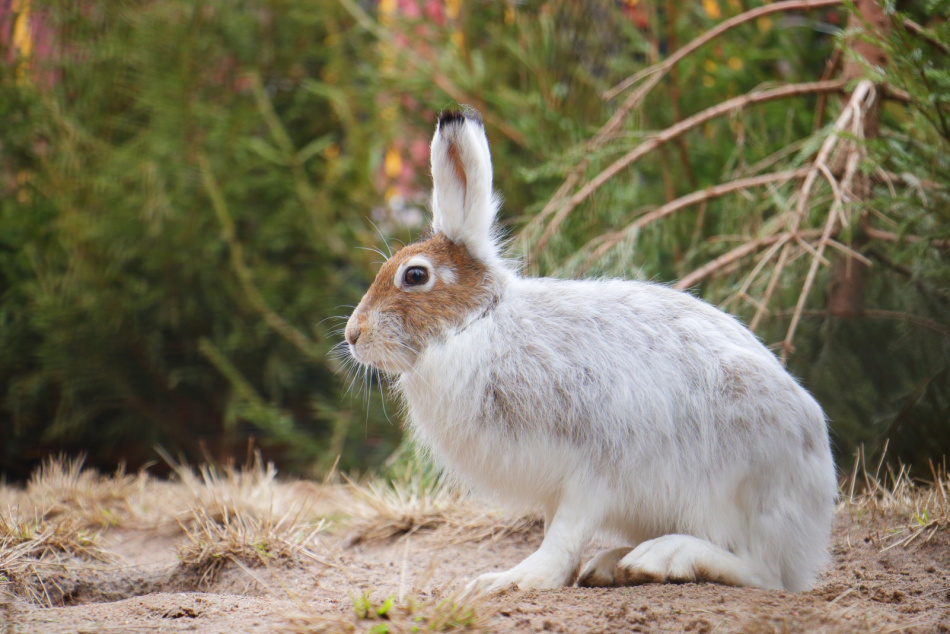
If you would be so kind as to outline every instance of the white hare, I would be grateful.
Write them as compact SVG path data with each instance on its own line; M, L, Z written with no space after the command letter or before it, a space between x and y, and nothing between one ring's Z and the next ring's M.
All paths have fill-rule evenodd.
M501 501L542 508L546 531L539 549L508 572L483 574L469 584L469 591L551 588L572 584L578 577L582 554L597 535L628 545L596 555L579 575L579 585L629 585L650 582L706 581L799 591L812 585L825 560L837 490L825 418L819 405L783 368L775 357L737 320L699 299L657 284L612 280L566 280L523 278L500 255L493 224L500 201L493 195L490 150L479 114L470 109L441 115L431 146L433 227L430 235L397 251L386 263L347 323L345 336L354 359L398 376L396 387L406 401L411 433L451 474Z

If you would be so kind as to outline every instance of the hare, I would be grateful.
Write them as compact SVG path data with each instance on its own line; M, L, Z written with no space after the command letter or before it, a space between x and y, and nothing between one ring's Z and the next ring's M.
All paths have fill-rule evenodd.
M700 581L798 591L811 587L826 559L837 488L824 411L750 331L732 317L693 296L658 284L616 280L564 280L521 277L513 264L501 256L494 219L501 202L492 192L492 165L485 130L478 112L467 109L441 114L431 146L433 220L431 234L391 255L346 324L345 338L354 360L395 375L395 387L406 403L411 434L451 475L500 501L543 509L546 531L540 548L509 571L483 574L468 585L470 592L490 592L508 588L545 589L568 585L601 586ZM583 552L597 536L627 545L597 554L578 575Z

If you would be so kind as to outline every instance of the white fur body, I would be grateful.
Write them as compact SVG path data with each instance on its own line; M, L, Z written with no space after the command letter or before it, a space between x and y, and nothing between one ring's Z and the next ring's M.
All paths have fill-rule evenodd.
M477 489L511 505L540 505L550 519L566 497L581 495L592 531L635 544L667 534L688 534L707 540L749 561L763 585L797 590L811 585L825 557L837 487L822 410L751 333L731 317L691 296L654 284L618 281L566 281L505 276L496 308L428 347L397 383L408 404L412 431L447 469Z
M629 546L597 555L580 577L587 585L698 580L796 590L810 587L826 559L837 489L824 414L813 398L787 373L775 357L740 322L699 299L657 284L612 280L571 281L520 277L501 259L491 230L498 203L491 193L491 164L481 122L470 114L453 113L441 119L432 144L436 236L394 255L351 317L346 330L350 351L358 361L399 373L397 388L407 403L411 433L450 474L508 505L542 507L547 525L541 549L507 572L484 574L469 585L472 590L557 587L575 580L583 551L598 534Z

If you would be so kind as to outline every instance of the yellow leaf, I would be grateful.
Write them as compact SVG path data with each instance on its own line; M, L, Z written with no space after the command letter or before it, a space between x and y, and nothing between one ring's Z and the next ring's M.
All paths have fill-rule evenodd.
M396 120L398 113L398 108L394 105L388 105L380 109L380 115L383 120L389 122Z
M715 0L703 0L702 2L704 10L709 18L714 19L719 19L721 16L721 10L717 1Z
M402 160L399 152L395 147L391 147L386 153L384 161L384 171L387 177L394 179L402 172Z
M447 18L454 20L460 16L462 0L445 0L445 14Z

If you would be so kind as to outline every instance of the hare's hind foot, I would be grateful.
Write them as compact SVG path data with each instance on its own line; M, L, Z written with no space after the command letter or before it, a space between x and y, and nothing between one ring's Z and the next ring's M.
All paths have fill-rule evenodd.
M578 587L610 587L618 585L615 576L618 563L631 551L632 547L623 547L610 550L601 551L589 561L579 576L577 583Z
M653 539L642 543L619 560L614 574L617 585L638 585L648 583L679 583L704 581L736 586L770 586L761 581L747 563L734 554L710 542L688 535L673 534Z

